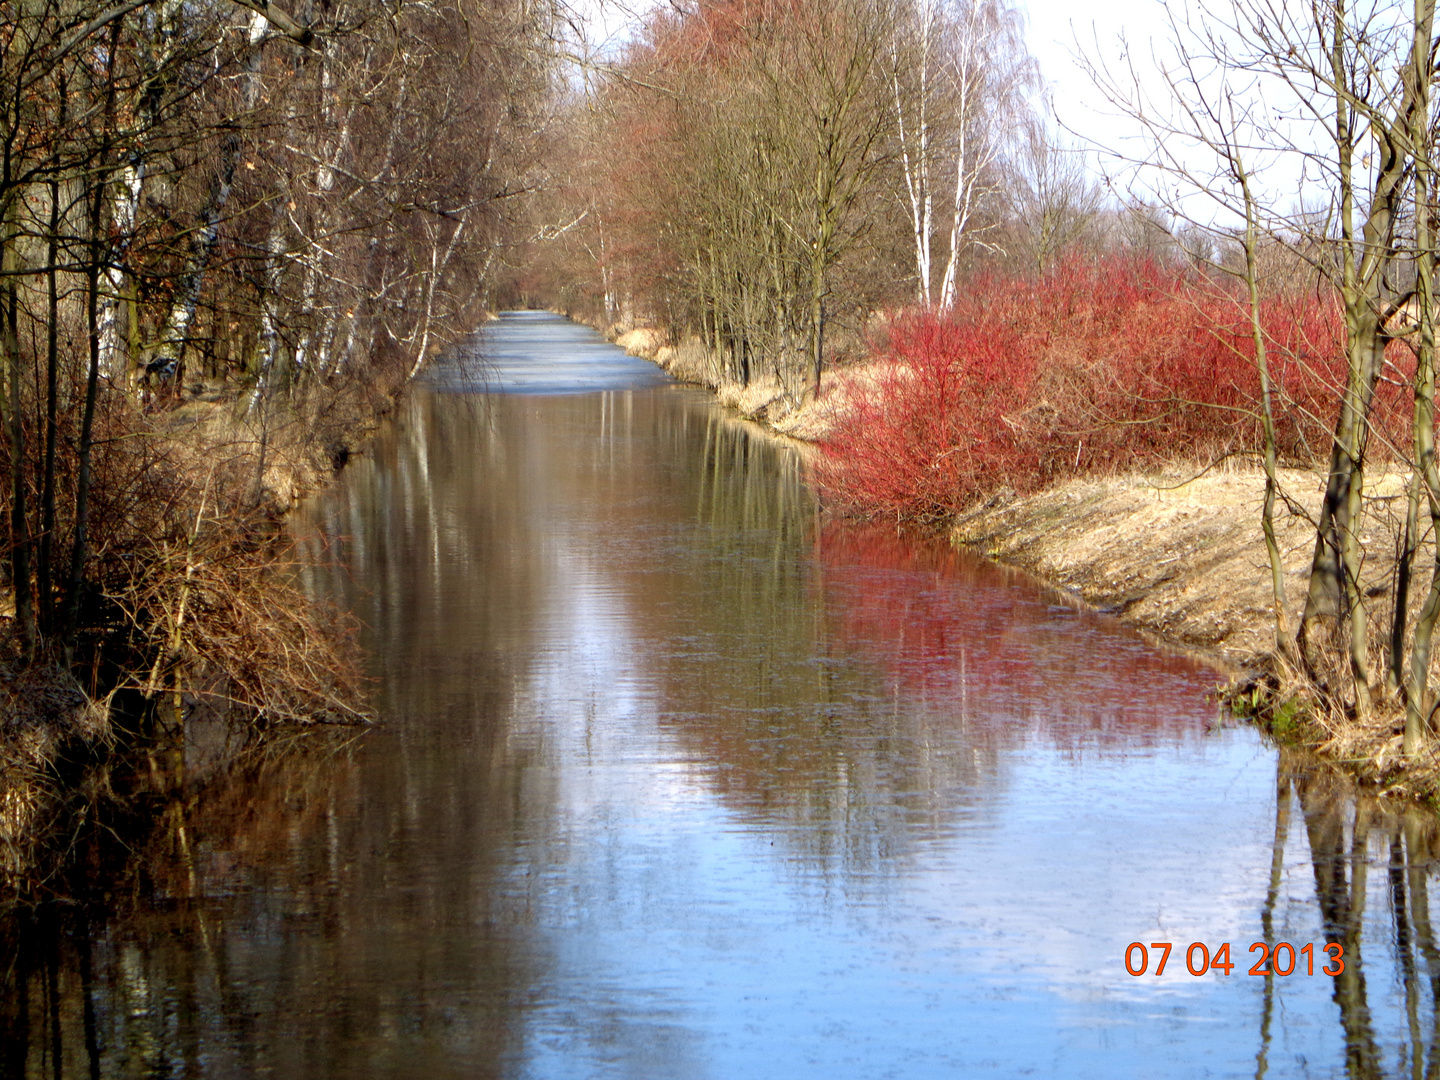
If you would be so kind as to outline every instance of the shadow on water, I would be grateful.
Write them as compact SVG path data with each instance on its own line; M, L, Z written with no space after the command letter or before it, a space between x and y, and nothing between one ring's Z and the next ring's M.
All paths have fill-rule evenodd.
M1206 693L1217 677L1192 659L1165 653L1015 574L933 542L824 520L805 484L801 460L682 387L628 387L585 395L417 392L396 424L296 526L314 553L307 584L356 611L373 664L379 725L361 739L280 747L183 782L159 779L157 825L81 854L73 897L0 922L0 1074L19 1076L575 1077L964 1076L1440 1076L1436 1036L1440 962L1427 903L1440 833L1433 816L1357 794L1289 751L1275 759L1250 730L1220 725ZM1129 978L1121 963L1127 941L1229 939L1240 965L1251 941L1344 945L1343 975ZM502 323L557 352L578 332L538 315ZM524 343L500 335L496 370L529 362Z

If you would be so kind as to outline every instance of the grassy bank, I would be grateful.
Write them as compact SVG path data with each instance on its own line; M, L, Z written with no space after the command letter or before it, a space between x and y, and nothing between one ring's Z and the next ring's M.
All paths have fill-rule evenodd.
M702 342L694 338L673 342L664 330L647 326L631 327L613 325L595 327L630 354L653 362L681 381L701 386L713 392L721 404L736 411L743 418L763 424L768 430L785 437L818 447L832 430L834 421L842 409L843 391L832 384L821 400L792 396L773 372L760 371L749 384L742 384L726 377L723 368ZM853 371L847 374L846 385L857 376Z
M1440 803L1440 754L1433 739L1409 759L1402 752L1403 714L1394 698L1365 721L1325 703L1275 651L1275 622L1265 545L1259 522L1266 478L1257 467L1221 468L1195 478L1178 472L1065 481L1033 495L996 497L956 517L950 529L954 540L1076 593L1093 606L1166 643L1192 649L1220 664L1230 674L1229 702L1238 713L1254 718L1281 742L1310 748L1325 760L1386 791ZM1404 522L1386 509L1403 496L1409 476L1395 472L1372 481L1372 504L1364 526L1364 588L1376 596L1393 587ZM1285 478L1299 505L1277 522L1285 563L1289 624L1298 623L1310 566L1313 531L1304 514L1318 512L1324 479L1311 471L1289 470Z

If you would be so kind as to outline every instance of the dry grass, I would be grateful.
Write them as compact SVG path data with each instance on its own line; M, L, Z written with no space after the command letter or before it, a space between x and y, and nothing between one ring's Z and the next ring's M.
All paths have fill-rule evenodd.
M1021 499L1005 493L954 520L953 538L1003 562L1022 567L1075 592L1088 602L1164 639L1208 651L1234 669L1265 667L1274 645L1274 624L1269 569L1259 520L1265 479L1258 468L1220 467L1198 476L1178 470L1168 474L1070 480ZM1314 534L1306 518L1283 513L1276 525L1287 571L1286 584L1292 626L1303 600ZM1285 471L1284 484L1298 505L1311 514L1318 511L1323 486L1313 472Z
M1320 758L1385 791L1440 802L1440 742L1432 738L1412 760L1402 756L1403 703L1396 693L1386 695L1368 719L1358 719L1276 655L1269 566L1259 522L1265 477L1257 467L1225 467L1191 478L1179 474L1072 480L1027 497L1001 496L955 520L953 539L1071 590L1090 604L1163 641L1188 647L1212 659L1232 677L1232 704L1242 713L1254 713L1279 739L1308 745ZM1380 671L1382 645L1392 617L1395 567L1407 473L1392 472L1370 479L1361 533L1363 553L1362 583L1371 598L1372 671ZM1281 479L1296 508L1276 521L1286 569L1287 608L1293 633L1303 604L1315 532L1305 515L1318 512L1324 479L1310 471L1286 470ZM1430 580L1427 572L1412 583L1410 619L1412 624ZM1433 566L1433 537L1426 538L1416 566ZM1440 675L1439 657L1432 665L1432 687ZM1337 650L1332 668L1345 669Z
M877 368L873 365L856 365L827 374L819 399L794 400L771 372L757 374L748 385L719 377L720 365L700 340L694 337L673 345L663 331L646 326L622 331L617 326L605 330L613 342L633 355L652 361L679 380L709 388L721 404L736 411L743 418L765 424L769 429L795 440L812 443L824 440L860 390L877 382Z
M9 662L0 666L0 881L13 881L33 872L50 830L61 816L68 791L57 775L57 765L65 756L90 755L108 748L115 741L108 710L103 703L91 700L68 674L48 665L23 668Z
M248 732L267 730L278 724L354 723L368 720L352 621L308 598L299 586L281 519L299 497L325 482L375 422L376 409L362 398L329 400L324 410L272 407L267 416L248 415L234 396L199 397L158 413L112 401L105 414L96 471L90 557L80 607L73 675L60 671L58 647L49 646L29 665L20 662L11 589L0 595L0 697L0 883L31 890L93 800L85 793L94 778L106 775L111 752L145 744L153 727L177 730L198 709ZM114 732L109 704L122 701L132 730Z

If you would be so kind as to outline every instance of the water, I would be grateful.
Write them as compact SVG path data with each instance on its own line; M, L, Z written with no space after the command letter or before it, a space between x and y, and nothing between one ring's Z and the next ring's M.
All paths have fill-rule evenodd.
M173 801L148 839L84 897L11 923L5 1062L14 1075L579 1078L1425 1076L1435 1051L1437 954L1426 899L1440 837L1434 817L1362 798L1219 716L1210 695L1221 677L1009 572L934 543L826 520L805 484L802 462L688 390L553 315L522 315L488 328L486 377L449 367L411 398L398 424L299 522L314 553L311 587L341 599L363 622L381 725L362 737L305 741L241 763ZM1271 940L1345 946L1343 975L1247 976L1268 921ZM1175 942L1164 976L1126 974L1127 945ZM1188 974L1188 943L1231 944L1234 973ZM594 387L564 357L569 343L601 361Z

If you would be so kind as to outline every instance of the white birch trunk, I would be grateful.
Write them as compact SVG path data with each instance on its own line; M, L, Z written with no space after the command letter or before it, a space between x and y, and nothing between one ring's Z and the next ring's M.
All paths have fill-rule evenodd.
M906 123L906 105L900 82L901 58L898 39L892 50L892 79L903 171L911 213L917 281L917 296L926 306L931 303L932 277L933 190L930 182L931 124L928 110L930 89L931 61L936 21L935 0L922 0L919 48L919 93L915 108L916 116L913 126Z
M137 153L120 170L114 186L116 192L112 202L111 216L113 233L119 237L119 242L104 273L108 287L102 296L98 319L100 350L100 374L108 380L119 381L127 378L129 365L128 350L121 347L119 324L119 308L127 291L124 258L136 225L145 176L144 157Z
M458 241L466 226L468 217L467 211L453 230L441 256L439 244L432 245L431 266L427 283L425 308L416 358L406 379L413 379L418 374L426 359L432 335L435 298L440 279L449 263Z

